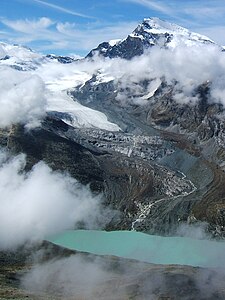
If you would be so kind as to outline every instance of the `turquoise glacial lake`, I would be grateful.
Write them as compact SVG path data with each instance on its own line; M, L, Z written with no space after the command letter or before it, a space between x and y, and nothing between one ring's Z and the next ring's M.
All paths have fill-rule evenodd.
M53 236L47 240L62 247L99 255L112 255L131 259L135 259L140 261L158 264L174 264L207 267L225 267L225 242L205 240L200 240L183 237L164 237L146 234L133 231L114 231L110 232L91 230L70 230L61 234Z

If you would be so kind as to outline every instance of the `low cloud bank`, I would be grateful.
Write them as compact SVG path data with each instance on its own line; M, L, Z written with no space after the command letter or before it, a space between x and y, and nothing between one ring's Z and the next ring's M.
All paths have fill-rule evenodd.
M209 226L210 225L206 222L199 222L201 221L191 224L183 223L179 225L175 232L175 235L178 236L196 239L203 240L207 240L211 238L211 236L207 229Z
M87 228L95 228L100 223L106 221L109 216L109 211L101 212L101 197L93 195L88 187L82 185L68 175L60 172L53 172L44 162L40 162L34 166L30 172L23 171L26 161L25 155L21 154L10 159L4 151L0 151L0 192L1 196L0 201L0 250L11 249L23 244L27 241L41 240L52 234L71 228L75 228L78 222L83 222Z
M45 114L46 101L45 96L45 85L42 79L37 75L32 75L28 73L23 72L4 66L0 66L0 110L0 127L5 127L14 124L18 123L27 124L27 127L36 126L41 117Z
M103 265L98 258L94 261L89 261L85 258L78 255L51 261L40 265L36 265L28 274L23 277L22 282L22 287L36 294L50 294L64 298L71 297L90 299L99 299L100 296L99 291L108 280L113 278L111 272L104 270Z
M164 78L169 85L176 83L176 88L175 92L177 102L186 103L190 101L195 102L199 99L193 95L194 90L201 84L207 82L211 82L211 101L225 103L224 93L225 93L224 83L225 79L225 54L218 46L202 44L198 46L187 46L181 44L173 49L167 49L156 47L151 48L150 50L145 52L142 56L138 56L129 61L118 58L113 59L103 58L97 56L92 60L87 60L79 62L75 64L77 70L91 74L95 73L102 78L111 76L118 85L118 87L125 90L117 96L119 101L133 101L137 102L137 97L128 97L128 94L136 95L144 93L143 88L139 83L148 80L152 81L147 89L146 94L152 92L158 85L160 78ZM141 104L143 99L140 98L139 104ZM146 100L142 102L147 103Z
M196 268L188 266L177 265L159 265L151 264L112 257L96 257L78 254L65 258L59 258L35 265L21 278L21 287L26 290L36 295L49 295L63 299L79 298L92 299L126 299L131 297L135 299L154 299L167 296L187 299L191 298L196 299L224 299L225 295L224 290L225 270L224 272L223 252L218 251L218 263L221 268ZM206 239L207 237L204 231L206 223L191 225L181 225L178 230L178 235L199 239ZM211 252L207 247L201 255L205 256ZM157 246L160 252L161 245L160 242Z
M164 266L147 264L126 260L121 260L113 258L101 258L91 259L87 256L75 255L67 258L63 258L36 265L21 279L21 287L36 295L46 295L61 299L131 299L154 299L169 296L175 299L224 299L224 283L225 275L223 271L217 271L210 269L193 268L185 266Z

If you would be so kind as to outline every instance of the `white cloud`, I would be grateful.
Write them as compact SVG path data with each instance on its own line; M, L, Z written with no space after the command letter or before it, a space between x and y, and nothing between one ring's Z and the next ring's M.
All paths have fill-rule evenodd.
M41 78L36 75L32 75L17 71L12 69L8 67L0 67L0 91L1 89L0 98L0 127L10 126L12 124L18 123L29 124L30 126L35 125L40 118L45 114L46 101L45 96L45 85Z
M104 266L100 259L96 258L94 261L90 261L79 255L75 255L68 258L64 258L48 262L41 265L37 265L31 269L29 273L22 278L22 287L35 294L45 293L49 293L56 297L59 295L65 299L72 297L74 299L99 299L100 294L99 292L107 281L114 277L109 270L104 270ZM114 291L114 300L118 295L117 291Z
M224 90L225 72L225 53L217 46L204 44L187 46L181 44L172 49L161 49L157 47L152 48L141 56L135 57L129 61L118 59L103 59L96 57L93 63L85 61L77 64L77 71L86 72L90 74L99 70L99 74L105 74L113 77L118 84L118 89L121 88L124 90L119 96L118 100L125 101L139 101L145 103L146 100L130 97L130 94L134 95L143 94L143 89L139 86L139 82L146 79L153 80L153 88L150 84L146 93L150 93L155 87L155 79L165 77L166 81L170 84L177 80L176 91L177 94L176 99L182 102L196 101L196 97L193 97L193 91L201 84L208 81L212 82L211 89L211 94L215 101L225 104ZM130 89L127 93L125 88Z
M53 172L45 163L41 162L35 165L31 171L27 173L23 171L26 161L25 156L22 154L10 159L8 157L6 153L1 150L0 155L0 192L1 196L0 203L0 249L11 249L29 241L41 240L50 235L75 226L78 221L86 221L87 226L94 226L96 221L95 217L101 215L99 210L100 196L93 196L88 187L83 186L68 175L57 172Z
M192 6L186 6L183 11L184 13L193 17L194 17L199 20L204 21L205 18L208 18L208 20L213 19L224 17L225 12L225 8L224 5L220 5L215 1L213 4L213 6L205 5L199 5L197 2L194 8L192 4Z
M224 257L224 252L221 248L217 250L214 249L214 257L218 255L215 262L220 268L192 268L189 266L156 266L143 263L136 261L132 262L128 260L102 257L104 258L77 254L66 258L56 259L33 266L22 278L22 288L30 292L38 298L39 295L46 296L56 299L90 299L94 300L105 299L130 299L133 291L134 298L143 299L157 299L156 294L167 294L173 290L174 292L174 298L183 298L188 299L190 295L190 291L183 288L185 283L191 284L194 288L193 299L215 299L215 295L220 295L224 285L224 267L220 257ZM183 231L189 236L193 236L201 237L201 229L194 229L186 227ZM203 253L212 257L211 249L205 248ZM160 242L156 246L157 249L164 247ZM175 294L181 287L181 293L176 297ZM166 248L162 255L167 255L168 250ZM179 244L181 249L186 249L184 245ZM187 253L192 255L198 257L197 253ZM172 251L170 243L168 243L169 250ZM194 232L189 235L188 231ZM173 281L176 276L177 282Z
M114 289L113 292L113 298L111 298L110 292L104 291L107 286L110 287L110 282L112 283L118 275L116 275L115 271L110 271L107 263L100 258L96 258L91 260L81 255L74 255L69 257L50 261L33 267L22 279L22 288L27 290L35 294L46 294L58 298L59 295L61 299L73 298L74 299L91 299L95 300L100 299L119 299L126 299L125 293L125 287L122 292L120 286L120 292Z
M32 34L36 32L37 31L42 31L48 28L55 23L50 19L45 17L43 17L36 20L31 20L27 19L23 20L12 20L14 21L7 19L1 19L1 22L5 25L14 30L20 32L27 34Z
M129 33L133 31L136 26L136 22L123 22L115 24L109 24L101 28L93 26L89 27L85 31L79 28L78 24L71 23L65 22L67 23L58 23L56 27L58 32L64 36L69 38L69 42L73 38L73 44L75 44L76 48L81 47L87 50L91 50L91 49L96 47L99 43L113 39L125 38Z

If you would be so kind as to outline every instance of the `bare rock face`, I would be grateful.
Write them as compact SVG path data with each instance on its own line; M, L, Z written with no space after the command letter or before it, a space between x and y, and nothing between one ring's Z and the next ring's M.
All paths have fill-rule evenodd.
M110 220L106 226L107 229L134 229L150 233L171 234L181 222L187 222L193 214L192 208L196 205L200 205L209 183L213 180L212 168L206 164L203 160L175 147L162 137L153 135L138 135L119 132L113 133L102 130L75 129L53 116L49 116L42 123L41 127L27 132L22 126L15 126L8 132L1 132L1 139L7 146L10 151L15 154L23 152L27 154L27 161L26 170L30 170L34 164L41 160L45 161L53 170L65 171L84 184L89 184L94 193L102 193L104 197L104 205L118 211L117 216ZM197 219L210 222L214 231L217 224L222 225L221 217L216 217L212 209L212 214L196 215ZM204 179L200 175L204 174Z
M108 228L127 229L131 229L136 219L140 219L137 223L145 223L145 219L150 213L150 204L160 200L163 198L168 199L189 193L191 193L194 187L190 181L163 166L155 164L154 161L157 157L167 157L172 151L164 144L162 139L155 137L124 135L121 133L109 133L105 131L101 131L75 130L61 121L52 118L48 118L43 122L42 127L28 132L21 126L15 126L10 132L7 137L7 147L15 154L22 152L27 154L27 161L26 170L30 170L34 164L41 160L45 161L53 170L59 170L69 172L69 174L84 184L89 184L93 192L98 193L103 193L105 199L104 204L119 211L120 215L120 219L108 224Z
M135 135L139 134L150 136L157 135L170 144L169 151L174 147L174 153L163 158L156 157L157 163L181 172L187 175L196 188L194 192L183 197L181 191L180 198L168 197L163 196L159 202L160 198L156 198L152 201L147 201L138 206L139 211L136 215L135 229L153 233L156 231L168 233L168 223L170 228L180 220L185 222L189 220L197 220L209 222L211 230L217 235L223 235L224 229L224 212L225 194L222 182L224 181L225 135L224 109L222 104L213 102L210 92L211 86L210 82L206 82L196 88L192 95L199 100L192 103L180 103L175 99L176 93L176 83L168 85L162 78L161 84L152 96L142 105L135 104L135 99L139 99L141 95L134 95L127 87L126 91L122 90L119 82L112 81L100 84L94 76L82 86L76 87L70 94L82 103L90 107L95 107L106 114L112 120L118 124L124 131ZM146 93L147 82L137 82L138 89ZM119 93L124 93L127 100L126 105L118 100ZM179 160L184 160L189 166L189 169L179 164ZM144 157L139 158L146 160L147 155L142 150Z

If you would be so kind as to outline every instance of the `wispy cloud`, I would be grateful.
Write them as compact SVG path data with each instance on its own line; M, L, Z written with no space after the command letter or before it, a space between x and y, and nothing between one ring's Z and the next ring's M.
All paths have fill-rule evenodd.
M225 15L225 10L224 1L218 0L203 0L199 1L187 0L188 1L173 0L168 2L160 0L119 0L123 2L134 3L143 6L149 9L174 18L182 20L183 19L187 21L194 22L192 21L198 22L205 23L213 21L220 22L220 20L223 22Z
M204 18L217 19L225 16L225 6L213 6L215 7L209 6L203 6L205 7L197 6L197 5L194 7L186 7L184 10L184 14L185 12L188 16L189 15L193 16L201 20L206 19Z
M46 6L55 10L57 10L64 13L80 17L85 18L93 19L94 17L86 15L87 14L83 14L70 9L68 9L64 7L54 4L41 0L32 0L32 1L42 5Z
M55 23L50 19L45 17L43 17L37 20L31 20L27 19L21 20L10 20L2 18L1 21L3 24L12 29L16 31L29 34L29 33L33 33L35 31L45 30Z
M130 2L134 3L139 4L153 10L163 13L167 15L171 14L172 11L170 7L164 3L158 1L148 0L122 0L125 2Z
M89 26L85 25L85 27L75 23L65 22L55 22L48 18L41 18L36 20L22 19L16 20L2 19L1 22L8 27L8 31L6 30L5 38L9 42L22 44L35 43L40 45L35 50L42 51L52 51L52 49L64 50L68 52L72 52L79 51L80 54L85 54L100 43L106 41L117 38L124 38L137 26L137 22L131 22L109 23L101 26L96 22L92 22Z
M119 0L123 2L132 3L146 7L150 12L152 15L152 12L161 18L165 18L169 21L174 22L174 20L180 25L186 26L187 23L190 27L190 24L194 25L194 21L189 18L186 18L186 16L183 12L184 10L185 4L175 0L171 1L167 4L163 1L157 0Z

